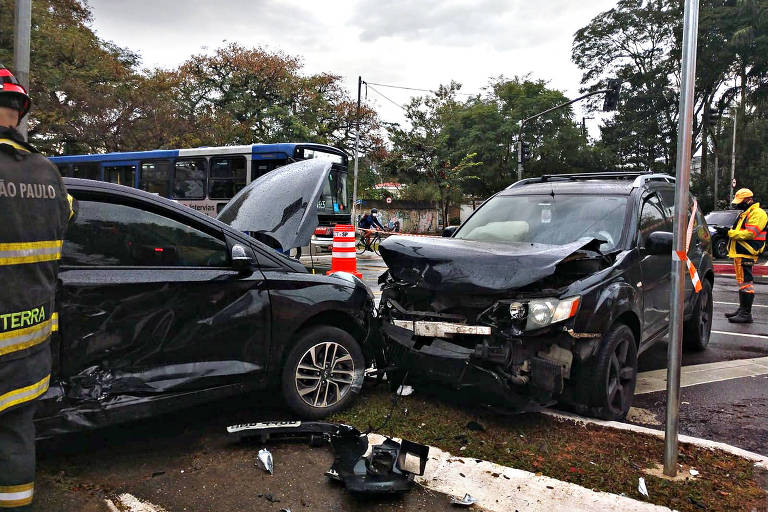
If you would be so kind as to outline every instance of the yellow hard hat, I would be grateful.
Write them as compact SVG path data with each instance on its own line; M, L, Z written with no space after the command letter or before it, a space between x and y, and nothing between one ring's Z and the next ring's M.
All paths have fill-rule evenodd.
M736 192L732 201L732 204L741 204L745 199L753 197L753 192L749 189L745 188L741 188Z

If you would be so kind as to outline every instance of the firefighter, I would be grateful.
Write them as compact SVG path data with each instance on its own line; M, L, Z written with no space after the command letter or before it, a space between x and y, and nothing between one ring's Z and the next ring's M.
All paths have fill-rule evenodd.
M0 231L0 510L28 510L33 498L35 466L35 435L33 421L36 399L48 390L51 369L50 334L59 327L54 301L58 267L65 228L74 211L72 198L68 195L57 168L26 142L16 129L21 119L30 109L31 101L26 91L6 68L0 64Z
M728 257L733 259L736 278L739 288L739 308L734 312L725 314L729 321L735 323L753 323L751 311L754 299L753 266L764 249L766 241L766 224L768 220L766 213L755 200L751 190L743 188L736 192L732 203L735 208L742 210L733 227L729 230Z

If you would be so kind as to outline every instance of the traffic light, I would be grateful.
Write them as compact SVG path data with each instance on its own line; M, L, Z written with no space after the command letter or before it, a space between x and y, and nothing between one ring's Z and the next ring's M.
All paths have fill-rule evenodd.
M524 162L530 160L531 156L531 150L530 143L528 142L522 142L521 147L521 161Z
M605 94L603 107L603 111L606 112L613 111L617 110L618 105L621 86L621 80L617 79L609 79L607 85L608 90Z

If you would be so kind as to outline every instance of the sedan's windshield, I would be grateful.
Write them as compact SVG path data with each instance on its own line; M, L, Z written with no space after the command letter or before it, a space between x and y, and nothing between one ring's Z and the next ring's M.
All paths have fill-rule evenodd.
M723 226L728 226L732 225L738 216L739 212L712 212L705 217L707 224Z
M517 196L498 196L492 199L479 210L457 231L455 238L477 241L498 242L520 242L556 245L565 245L586 237L602 239L606 242L599 249L604 252L615 248L621 237L628 201L626 196L545 195Z

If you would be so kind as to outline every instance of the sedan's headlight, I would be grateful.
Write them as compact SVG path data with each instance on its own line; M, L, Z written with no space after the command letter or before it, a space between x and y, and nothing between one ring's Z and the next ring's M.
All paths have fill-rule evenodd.
M540 299L531 300L528 304L528 314L526 326L526 330L532 330L541 328L560 321L566 320L576 315L580 302L580 297L577 296L560 300L552 298Z

